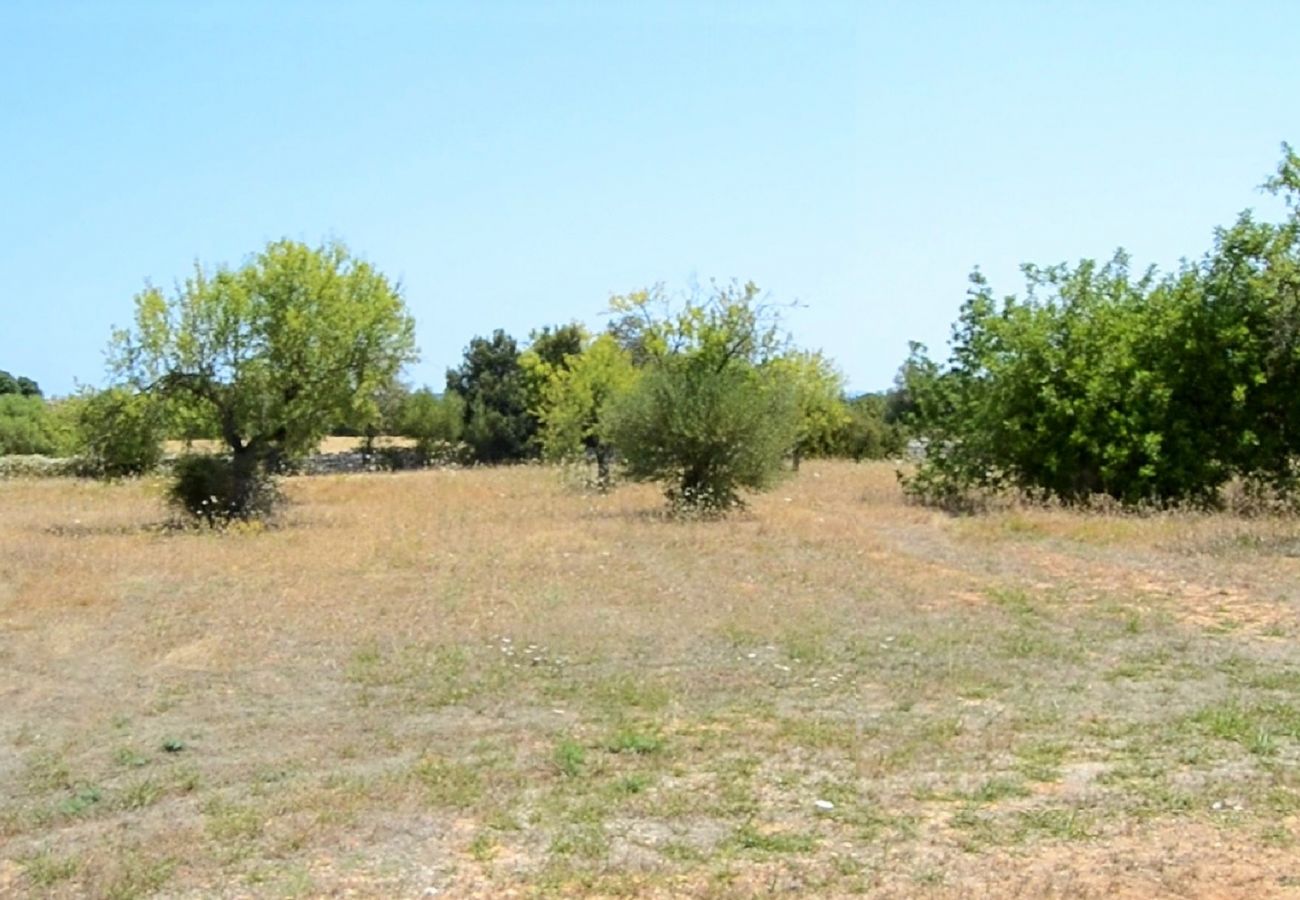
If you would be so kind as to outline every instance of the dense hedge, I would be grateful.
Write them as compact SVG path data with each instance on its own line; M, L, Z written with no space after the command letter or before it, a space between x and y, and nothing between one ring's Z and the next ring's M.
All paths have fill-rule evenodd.
M928 444L928 458L908 484L914 496L930 501L958 505L983 492L1011 489L1076 503L1101 494L1126 504L1217 503L1223 484L1238 477L1257 488L1286 496L1295 493L1300 437L1300 219L1295 215L1300 162L1289 150L1271 187L1286 197L1293 214L1281 223L1259 223L1249 212L1216 233L1211 251L1165 276L1150 270L1134 275L1123 252L1104 265L1087 260L1074 267L1025 267L1026 293L998 300L978 271L954 329L948 361L938 364L917 346L901 377L913 407L911 423Z

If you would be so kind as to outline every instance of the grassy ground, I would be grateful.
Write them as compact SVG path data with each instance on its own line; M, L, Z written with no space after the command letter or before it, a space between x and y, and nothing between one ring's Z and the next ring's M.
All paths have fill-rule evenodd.
M889 466L814 464L737 519L717 524L666 522L650 488L585 497L538 467L291 480L292 509L282 528L221 534L166 532L154 483L0 482L0 896L419 896L856 894L1017 896L1284 895L1300 886L1300 526L1284 520L1182 515L1134 519L1026 509L956 520L902 504Z

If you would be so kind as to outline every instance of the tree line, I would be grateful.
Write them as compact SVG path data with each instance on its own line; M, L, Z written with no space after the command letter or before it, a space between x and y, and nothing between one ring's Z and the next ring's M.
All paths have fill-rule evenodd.
M522 345L501 330L470 340L460 364L448 370L443 390L411 389L398 380L403 367L416 358L413 321L394 285L337 241L316 247L279 240L237 267L197 268L170 294L148 285L134 300L134 322L112 334L108 355L113 387L47 403L36 396L20 418L46 428L43 440L11 441L0 417L0 452L77 452L84 462L81 472L115 478L147 471L159 463L163 437L216 440L224 453L186 455L177 461L172 496L178 505L209 523L266 514L278 500L271 477L313 449L329 433L357 434L371 447L381 433L413 437L419 455L437 461L504 463L540 459L589 465L596 488L608 489L616 476L660 482L673 509L718 513L742 504L742 491L764 489L807 455L877 456L898 449L901 430L885 420L889 405L876 398L846 398L841 374L823 354L794 348L774 308L753 284L713 284L708 290L674 298L659 286L611 299L609 325L595 334L576 323L541 327Z
M1287 146L1265 188L1285 201L1287 213L1281 222L1263 222L1248 211L1215 233L1211 249L1171 272L1135 271L1123 250L1105 262L1023 267L1025 291L999 298L976 269L943 360L916 343L890 391L849 399L837 367L820 353L796 347L782 327L780 311L751 283L714 284L682 296L655 287L611 298L607 325L593 333L577 323L543 326L521 342L501 330L473 338L439 390L404 386L398 375L416 356L413 321L394 285L340 243L274 242L238 267L199 268L170 295L148 285L135 299L133 325L113 332L108 355L113 388L48 402L33 381L0 372L0 453L77 452L91 473L114 477L155 466L162 436L216 439L226 453L181 459L173 496L181 506L209 521L262 514L276 501L269 478L331 433L408 436L429 460L500 463L539 459L589 465L601 490L621 477L660 483L673 509L720 513L741 503L743 492L765 489L807 456L887 457L920 447L924 458L902 476L909 497L949 508L966 508L1004 492L1080 505L1102 496L1126 505L1217 505L1230 481L1257 495L1290 502L1300 485L1300 158Z

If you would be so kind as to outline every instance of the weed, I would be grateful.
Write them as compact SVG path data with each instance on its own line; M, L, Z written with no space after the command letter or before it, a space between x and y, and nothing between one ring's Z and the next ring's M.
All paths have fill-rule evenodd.
M1046 837L1058 840L1083 840L1091 837L1092 831L1091 821L1088 816L1076 809L1045 808L1022 811L1018 815L1017 833L1023 837Z
M78 875L82 868L82 863L78 858L69 856L60 856L47 849L18 860L28 881L38 887L47 888Z
M480 831L474 837L467 848L471 857L478 862L485 863L490 861L496 856L498 849L496 840L490 832Z
M148 764L148 758L133 748L125 745L114 752L114 760L118 765L129 768L137 768L142 767Z
M25 762L24 781L30 791L37 792L53 791L71 787L69 767L61 755L51 752L42 752L29 755Z
M473 805L482 794L482 781L477 772L467 765L434 756L425 756L416 763L412 770L412 776L422 786L424 799L432 806L462 809Z
M1068 752L1068 747L1062 743L1047 741L1040 741L1027 744L1016 750L1018 771L1028 780L1040 782L1052 782L1060 779L1060 768Z
M739 849L770 854L801 854L813 852L818 846L817 838L808 834L760 831L751 824L747 823L736 830L732 839L733 844Z
M137 849L125 851L115 862L111 877L104 891L105 900L136 900L153 894L169 881L175 868L175 861L169 857L157 857L148 855Z
M605 858L609 850L609 841L602 824L585 822L564 825L552 840L550 846L550 853L556 856L573 856L590 860Z
M642 755L657 753L663 750L665 744L664 739L656 734L630 729L621 729L610 738L606 745L608 751L615 754L626 753Z
M555 746L552 757L553 762L558 772L566 778L576 778L581 775L586 761L586 752L582 745L571 739L566 738L562 740Z
M995 777L985 781L974 791L969 795L972 801L978 803L992 803L1002 799L1028 796L1031 792L1020 780L1006 777Z
M97 785L82 785L75 788L71 796L64 799L59 805L59 810L64 816L76 817L96 806L102 798L102 791Z
M645 791L652 782L650 776L638 773L622 777L616 782L615 787L618 793L629 795L639 794Z
M163 795L162 787L153 778L144 778L127 785L117 796L115 805L120 809L129 810L138 810L152 805L158 801Z
M214 796L203 805L206 831L213 839L221 843L244 843L258 839L262 835L265 818L263 811L254 806L227 801Z

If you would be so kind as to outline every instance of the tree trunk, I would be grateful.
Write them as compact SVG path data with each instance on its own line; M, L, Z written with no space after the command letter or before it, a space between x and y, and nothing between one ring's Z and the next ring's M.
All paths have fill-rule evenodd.
M611 471L610 458L612 454L611 448L599 444L595 449L595 458L597 466L597 487L602 493L608 491L611 485Z
M253 513L263 476L263 456L254 445L245 445L235 450L232 455L232 473L233 483L230 501L232 507L229 512L232 518L248 519Z

